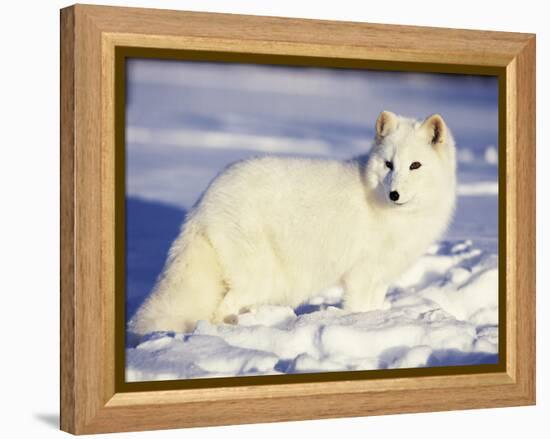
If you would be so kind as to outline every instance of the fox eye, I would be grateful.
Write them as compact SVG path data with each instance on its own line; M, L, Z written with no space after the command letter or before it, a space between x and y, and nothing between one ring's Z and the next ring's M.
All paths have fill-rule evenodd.
M390 161L386 161L385 163L386 167L390 169L391 170L393 170L393 163Z
M416 162L413 162L410 166L410 170L414 170L420 168L422 166L420 162L414 161Z

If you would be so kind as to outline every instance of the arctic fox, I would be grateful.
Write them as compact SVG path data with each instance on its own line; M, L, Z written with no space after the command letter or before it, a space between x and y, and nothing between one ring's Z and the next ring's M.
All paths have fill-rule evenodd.
M164 268L151 294L129 322L129 331L139 334L160 330L191 331L198 320L234 323L242 312L263 304L297 306L327 287L341 285L344 290L343 307L351 312L362 312L384 308L387 286L417 259L445 230L453 213L455 204L455 144L450 131L440 114L433 115L421 122L383 110L376 122L374 144L366 161L356 160L343 161L316 159L264 157L239 162L231 166L216 178L190 213L179 235L171 246Z

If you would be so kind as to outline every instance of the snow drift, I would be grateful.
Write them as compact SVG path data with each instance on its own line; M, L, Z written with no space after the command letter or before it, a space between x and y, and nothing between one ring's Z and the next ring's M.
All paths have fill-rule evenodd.
M388 310L347 314L339 308L341 292L338 288L328 289L315 298L295 309L282 306L263 306L241 316L237 325L213 325L205 321L200 321L194 332L189 334L158 332L139 337L128 336L126 377L128 381L138 381L333 371L357 370L493 363L498 362L498 276L496 256L474 248L471 241L444 241L437 244L394 284L387 295L392 305Z

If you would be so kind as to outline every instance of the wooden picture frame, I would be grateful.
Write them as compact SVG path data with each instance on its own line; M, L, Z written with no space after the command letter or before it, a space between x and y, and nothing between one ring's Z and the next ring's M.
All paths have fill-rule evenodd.
M524 405L535 404L535 167L535 36L530 34L462 30L142 9L77 5L61 10L61 429L76 434L277 421ZM116 319L118 289L116 236L124 232L122 222L116 220L120 196L116 189L117 145L122 134L116 129L117 61L120 48L135 50L188 51L209 55L209 59L245 56L311 59L312 64L351 65L421 71L476 73L486 71L500 77L500 150L503 155L501 174L505 187L502 195L500 240L507 253L500 266L505 283L501 303L506 305L500 321L505 331L500 368L461 373L451 368L429 376L418 374L357 376L330 381L300 379L283 383L244 381L236 386L227 381L215 387L120 391L115 359L122 335Z

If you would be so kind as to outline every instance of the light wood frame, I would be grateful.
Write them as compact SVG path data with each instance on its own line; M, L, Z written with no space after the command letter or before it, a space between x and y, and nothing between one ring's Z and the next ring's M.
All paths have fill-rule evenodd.
M415 27L112 7L77 5L61 10L61 429L77 434L337 417L535 404L535 167L535 35L526 34ZM505 128L506 222L506 366L503 372L457 375L304 383L116 393L114 364L115 342L115 241L114 142L115 48L120 46L160 48L370 60L374 62L431 63L452 66L482 66L501 69L505 74Z

